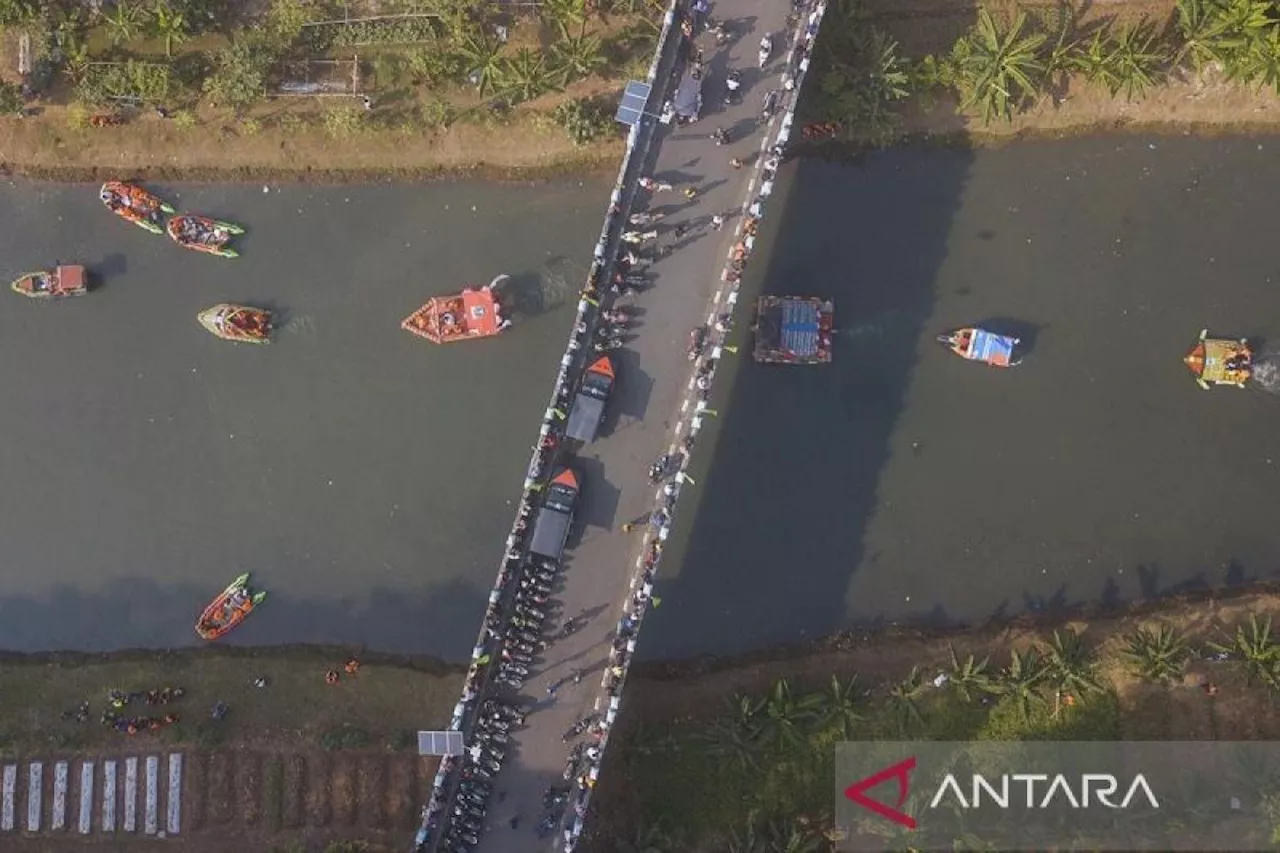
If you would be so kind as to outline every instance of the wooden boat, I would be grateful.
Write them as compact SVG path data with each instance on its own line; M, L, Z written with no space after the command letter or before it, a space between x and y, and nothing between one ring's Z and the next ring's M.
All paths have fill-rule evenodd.
M510 321L503 319L497 289L507 280L508 276L498 276L488 286L477 288L465 288L459 293L447 296L435 297L404 320L401 325L402 329L438 344L497 335L510 326Z
M992 366L1005 368L1015 366L1021 362L1015 351L1020 342L1019 338L998 334L978 328L962 328L946 334L938 335L936 340L957 355L967 360L972 360Z
M78 265L58 265L55 269L24 274L12 283L11 288L16 292L30 298L43 299L56 299L82 295L88 292L88 283L85 267Z
M156 234L163 233L163 215L175 213L174 208L155 195L136 185L120 181L107 181L100 187L100 198L108 209L125 219L146 230Z
M776 364L823 364L832 362L832 346L834 315L834 303L816 297L770 296L759 298L754 326L755 340L753 354L756 362Z
M1183 359L1202 389L1210 390L1211 385L1231 385L1243 389L1253 370L1253 354L1246 339L1220 339L1208 337L1208 329L1201 331L1198 341Z
M265 591L253 591L248 584L250 573L246 572L238 577L206 607L195 626L196 633L205 640L215 640L224 635L243 621L268 596Z
M198 321L209 332L222 339L237 342L265 344L269 342L272 316L269 311L235 304L222 303L200 312L197 316Z
M184 214L170 219L166 229L169 236L181 246L194 250L225 258L237 258L238 252L228 247L231 237L245 233L241 226L207 217L191 214Z

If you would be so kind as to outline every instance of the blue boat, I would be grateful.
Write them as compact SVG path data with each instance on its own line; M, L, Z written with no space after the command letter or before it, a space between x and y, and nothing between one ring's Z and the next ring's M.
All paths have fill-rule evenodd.
M1021 360L1015 352L1020 340L1011 336L1001 335L978 328L962 328L950 333L937 336L937 341L962 358L979 362L995 367L1015 367Z

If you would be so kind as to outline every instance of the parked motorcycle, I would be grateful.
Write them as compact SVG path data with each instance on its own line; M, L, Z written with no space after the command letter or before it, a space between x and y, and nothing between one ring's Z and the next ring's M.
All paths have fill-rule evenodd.
M761 114L762 120L767 120L773 116L777 108L779 97L778 90L771 90L765 94L762 105Z
M622 340L615 339L605 341L598 341L593 344L593 350L600 353L612 351L619 349L623 344Z
M704 353L706 346L708 334L708 330L706 326L702 325L691 330L687 352L689 360L693 361L700 357Z

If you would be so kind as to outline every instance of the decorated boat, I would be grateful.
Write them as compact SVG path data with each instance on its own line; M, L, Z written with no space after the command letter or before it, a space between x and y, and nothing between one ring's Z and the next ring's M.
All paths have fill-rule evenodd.
M1209 338L1207 329L1201 331L1198 341L1183 359L1202 389L1209 390L1212 385L1232 385L1243 389L1253 370L1253 353L1246 339L1229 339Z
M33 272L25 274L14 281L11 286L14 291L30 298L43 299L56 299L82 295L88 292L88 282L85 267L78 265L58 265L52 270Z
M833 302L814 297L780 296L761 296L757 304L755 327L754 357L757 362L776 364L823 364L831 362L834 315Z
M1021 342L1019 338L995 333L979 328L962 328L946 334L938 335L936 340L964 359L975 361L995 367L1007 368L1018 365L1021 360L1017 353L1017 347Z
M217 337L234 342L255 343L268 343L270 338L272 315L269 311L236 304L222 303L202 311L197 315L197 319L204 328Z
M238 577L206 607L196 624L195 629L198 635L205 640L215 640L224 635L239 624L259 605L264 601L267 595L266 591L254 591L249 585L250 573L246 572Z
M107 181L100 187L100 199L108 209L125 219L155 234L163 234L163 215L175 213L174 208L158 197L137 185L121 181Z
M503 318L498 290L508 277L504 275L496 278L487 286L476 288L465 288L460 293L433 298L403 321L400 328L438 344L498 335L512 324Z
M228 246L232 237L244 233L244 229L238 225L194 214L182 214L169 220L166 230L170 237L180 245L190 249L225 258L237 258L239 253Z

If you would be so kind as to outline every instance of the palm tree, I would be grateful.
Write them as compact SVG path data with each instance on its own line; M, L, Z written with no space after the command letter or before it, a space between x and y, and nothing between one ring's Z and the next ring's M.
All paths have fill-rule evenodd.
M1177 26L1182 46L1173 58L1174 65L1179 65L1185 60L1189 60L1194 70L1198 73L1209 63L1224 61L1225 55L1224 47L1225 21L1221 13L1219 0L1177 0Z
M1170 626L1162 624L1156 629L1141 627L1126 637L1127 647L1123 653L1131 662L1139 676L1158 682L1173 682L1181 677L1190 653L1186 638Z
M744 771L756 767L759 748L759 730L753 726L749 727L742 725L740 721L730 717L721 717L714 721L701 738L709 753L714 757L727 760L739 769Z
M559 88L557 74L548 65L546 58L541 52L528 48L520 48L513 56L502 63L499 76L498 87L503 95L514 102L531 100L545 93Z
M819 694L818 709L822 726L833 726L846 740L855 725L864 719L860 707L866 693L858 687L858 677L855 673L848 681L842 684L837 676L833 675L828 689Z
M1048 671L1048 664L1036 648L1029 648L1022 652L1013 650L1009 664L1000 672L999 692L1013 699L1021 710L1024 720L1029 719L1032 704L1044 700L1039 689Z
M1275 686L1280 675L1280 648L1272 634L1272 617L1267 615L1260 620L1256 614L1251 614L1248 622L1237 626L1233 635L1226 644L1212 643L1208 644L1215 650L1239 657L1244 662L1249 685L1258 680L1269 687Z
M503 69L503 61L501 56L503 45L495 39L481 33L469 32L460 41L457 48L458 56L465 62L467 75L474 81L481 95L493 88Z
M1237 59L1238 78L1244 82L1254 84L1259 89L1269 86L1280 95L1280 28L1273 27L1266 30L1265 35L1253 40L1247 52Z
M163 39L165 44L166 57L172 58L174 46L186 40L189 30L187 19L181 11L176 11L161 1L152 11L151 27L155 35Z
M1082 698L1088 694L1102 692L1104 688L1095 676L1096 664L1093 651L1085 645L1081 635L1073 630L1060 631L1055 629L1052 639L1047 648L1046 665L1046 676L1059 695L1064 693Z
M544 19L563 28L564 26L584 24L588 17L586 0L542 0L540 7Z
M606 61L602 48L602 43L599 37L585 32L585 22L579 35L572 35L567 27L560 23L561 38L551 49L553 66L562 77L562 82L566 85L574 80L587 77L605 65Z
M780 679L775 683L764 708L762 735L766 741L781 749L801 742L805 737L804 725L817 717L817 710L822 698L813 694L797 696L793 693L787 679Z
M1025 34L1027 15L1020 10L1012 26L1002 32L986 8L980 8L974 30L956 43L953 56L957 69L957 83L961 91L963 108L981 107L984 122L989 123L997 116L1011 121L1013 112L1028 98L1036 93L1036 80L1042 76L1044 68L1036 53L1047 38L1043 33Z
M1124 27L1115 37L1112 43L1109 61L1113 69L1115 84L1109 93L1113 96L1123 91L1128 102L1141 97L1156 85L1167 56L1153 27L1146 21L1135 27Z
M905 733L909 726L923 724L923 717L917 703L928 688L919 666L914 666L907 677L893 685L889 692L888 702L898 722L900 731Z
M981 661L976 661L974 655L970 654L961 662L953 645L949 646L950 662L949 685L957 691L966 702L972 702L977 693L989 693L993 691L993 684L987 671L989 666L989 656L984 657Z
M140 8L125 0L118 0L113 7L111 12L105 15L103 21L108 30L110 40L113 45L118 45L133 41L141 34L143 27L143 22Z

